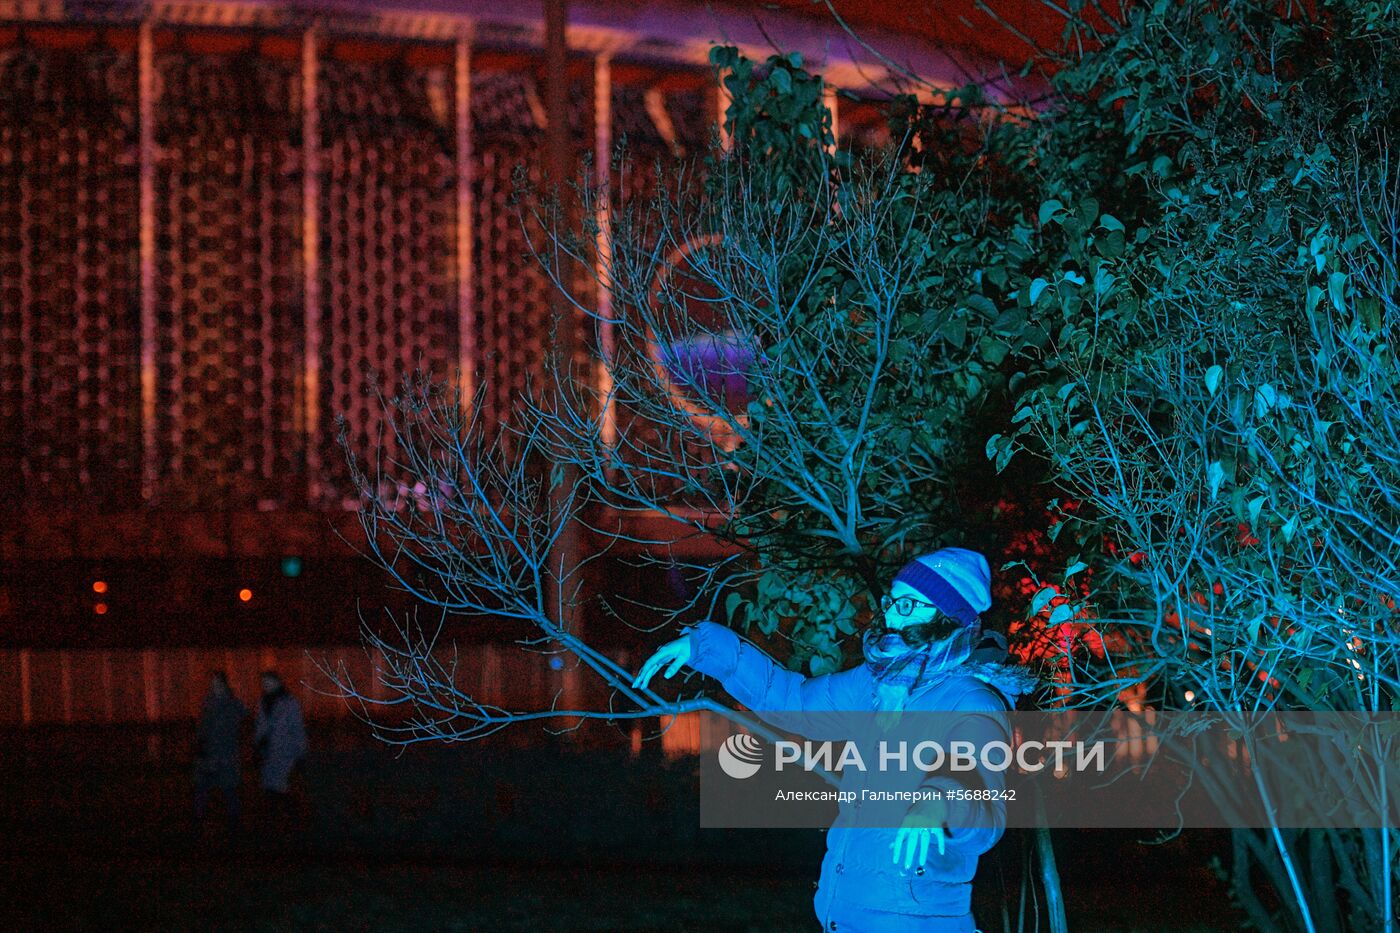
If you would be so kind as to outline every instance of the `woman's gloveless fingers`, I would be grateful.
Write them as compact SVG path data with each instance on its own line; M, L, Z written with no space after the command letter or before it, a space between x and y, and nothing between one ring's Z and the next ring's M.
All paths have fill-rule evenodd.
M914 859L916 848L918 852L917 864L922 867L926 864L931 839L937 839L939 855L945 854L945 835L941 829L913 829L903 828L898 831L894 840L891 844L892 854L892 862L896 864L900 863L900 855L904 855L904 869L911 868L914 864Z
M688 658L688 644L682 640L662 645L644 664L632 684L634 688L645 689L651 680L662 667L669 664L669 668L664 675L668 680L676 673Z

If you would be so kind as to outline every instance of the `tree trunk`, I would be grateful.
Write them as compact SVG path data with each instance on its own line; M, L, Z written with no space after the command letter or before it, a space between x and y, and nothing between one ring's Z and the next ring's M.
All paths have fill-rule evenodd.
M1050 831L1045 825L1045 814L1043 797L1037 791L1036 802L1038 825L1035 831L1037 853L1040 865L1041 878L1045 889L1047 908L1051 933L1068 933L1068 926L1062 889Z

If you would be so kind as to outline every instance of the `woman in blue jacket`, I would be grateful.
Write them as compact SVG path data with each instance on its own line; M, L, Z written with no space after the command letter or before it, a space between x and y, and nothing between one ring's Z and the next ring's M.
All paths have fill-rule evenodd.
M779 711L800 712L807 723L818 729L822 712L952 711L966 715L936 718L948 724L945 735L925 737L948 748L951 741L1011 741L1007 713L1018 695L1033 689L1036 679L1023 669L1007 665L1005 641L994 634L984 641L979 614L990 607L990 569L984 556L962 548L946 548L908 563L897 575L882 602L883 618L863 634L863 664L842 672L809 678L788 670L725 627L707 621L686 630L682 638L664 645L644 664L633 685L643 688L662 667L669 679L685 664L720 681L732 696L780 729L792 725ZM844 769L841 788L857 792L842 800L837 820L830 829L814 906L824 929L856 933L912 931L927 933L972 933L971 884L979 856L999 841L1005 826L1003 806L985 801L930 799L912 806L898 829L861 826L859 788L866 778L855 769ZM917 787L946 790L964 787L1003 789L1004 774L980 768L966 775L924 775Z

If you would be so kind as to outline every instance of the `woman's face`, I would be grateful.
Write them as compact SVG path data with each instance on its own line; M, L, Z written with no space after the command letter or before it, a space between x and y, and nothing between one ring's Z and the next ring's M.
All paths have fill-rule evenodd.
M897 581L892 584L889 595L896 601L903 597L908 597L914 600L915 605L910 615L900 615L897 605L892 605L883 617L887 628L896 629L932 621L939 610L928 604L927 598L903 581Z

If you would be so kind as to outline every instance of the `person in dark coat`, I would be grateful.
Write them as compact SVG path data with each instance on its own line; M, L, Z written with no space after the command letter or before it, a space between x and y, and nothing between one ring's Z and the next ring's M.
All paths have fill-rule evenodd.
M239 786L240 782L240 735L242 723L249 715L248 709L231 691L226 674L222 670L211 673L208 691L204 699L196 736L194 808L196 821L202 822L212 791L218 791L223 795L230 834L237 832L240 816Z
M948 748L949 740L970 741L975 746L1012 737L1008 716L1017 696L1032 691L1038 681L1030 672L1008 663L1005 639L983 636L980 614L990 608L990 569L983 555L961 548L946 548L910 562L896 576L882 604L884 615L863 634L863 664L840 672L807 678L787 669L724 626L707 621L687 629L682 638L664 645L644 664L632 685L642 689L663 667L668 678L685 665L719 680L728 692L759 716L783 729L785 711L801 712L815 722L826 712L873 712L876 722L904 711L957 712L959 716L945 718L950 735L929 737ZM841 790L851 792L829 832L814 907L824 930L851 933L974 933L970 885L980 856L998 842L1006 825L1002 803L931 800L913 804L899 829L867 827L858 815L862 770L842 769ZM919 787L954 792L965 785L952 777L914 772L908 780L921 780ZM978 767L977 786L1001 791L1004 775Z
M287 690L282 680L275 672L267 671L262 674L262 696L257 715L255 734L255 744L260 760L260 781L262 789L270 796L275 806L285 810L288 806L289 783L294 769L307 753L308 743L300 703Z

